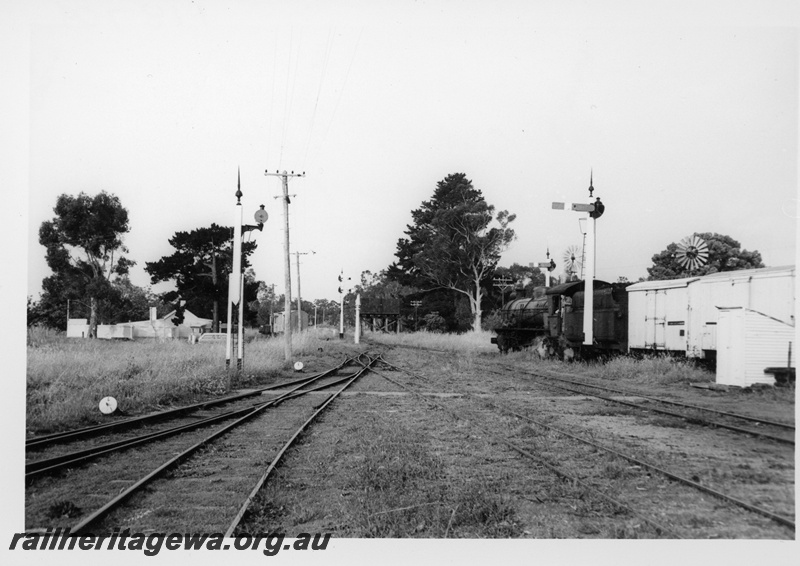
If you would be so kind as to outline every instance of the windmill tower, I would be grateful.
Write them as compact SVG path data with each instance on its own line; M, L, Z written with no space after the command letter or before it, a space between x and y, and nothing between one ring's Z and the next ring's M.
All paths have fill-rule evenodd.
M575 244L567 248L564 253L563 258L567 280L570 282L577 273L579 279L583 279L583 273L582 269L583 265L583 254L581 248Z

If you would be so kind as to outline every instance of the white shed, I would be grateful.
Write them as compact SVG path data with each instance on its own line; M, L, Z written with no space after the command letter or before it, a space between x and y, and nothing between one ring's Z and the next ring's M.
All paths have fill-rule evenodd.
M180 325L176 325L172 320L176 315L175 309L160 318L155 318L151 312L151 320L133 322L127 324L133 327L133 338L187 338L192 335L202 333L202 331L210 331L213 320L199 317L184 308L184 320Z
M69 338L86 338L89 334L89 328L88 319L83 318L81 319L67 319L67 329L66 336Z
M795 326L752 309L741 307L720 307L717 322L717 332L716 336L717 356L716 383L745 387L760 383L767 384L775 384L775 377L771 374L765 373L765 369L771 367L791 367L791 352L792 344L795 340Z

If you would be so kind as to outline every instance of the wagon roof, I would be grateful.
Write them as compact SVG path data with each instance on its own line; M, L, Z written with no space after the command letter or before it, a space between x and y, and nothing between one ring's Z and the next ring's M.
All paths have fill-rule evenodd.
M561 295L570 296L575 293L584 290L585 280L575 281L560 285L547 289L546 294L549 295ZM593 289L598 289L610 287L613 285L609 283L601 280L594 279L593 284Z
M627 292L668 289L684 287L688 286L691 283L700 279L700 277L688 277L690 278L671 279L667 280L645 281L634 284L627 287Z
M723 271L705 275L700 279L703 281L716 281L722 279L747 278L752 277L762 277L779 276L787 274L791 274L795 271L795 266L778 266L776 267L769 267L743 270Z
M795 266L782 266L753 269L728 271L718 272L701 276L666 280L646 281L634 284L627 287L628 292L669 289L683 287L695 282L704 283L715 283L721 280L739 279L743 279L751 277L761 277L780 276L794 272Z

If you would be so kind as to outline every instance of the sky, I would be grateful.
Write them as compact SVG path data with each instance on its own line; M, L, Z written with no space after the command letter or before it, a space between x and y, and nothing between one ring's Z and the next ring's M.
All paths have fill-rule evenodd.
M793 264L796 250L798 86L797 31L776 13L740 9L739 20L687 18L666 9L636 14L637 3L580 3L571 17L549 2L401 2L397 3L144 2L87 2L33 18L30 28L27 294L37 297L48 270L37 234L41 223L52 218L57 195L107 191L118 196L130 215L130 232L125 235L135 285L151 285L144 264L172 253L168 240L175 232L233 222L237 174L241 170L245 223L263 203L270 217L263 231L251 234L259 246L252 259L257 278L284 291L284 225L280 179L264 171L306 172L289 181L290 252L301 252L302 297L336 299L339 270L356 280L365 269L377 273L394 262L396 246L416 209L449 173L464 172L492 206L515 213L516 238L499 265L545 261L548 248L562 271L565 249L583 244L581 213L552 210L551 202L588 202L589 177L607 209L597 224L597 278L608 280L645 277L653 255L694 232L716 232L732 236L771 266ZM296 296L296 256L292 255L292 295ZM158 293L172 287L161 283L152 287Z
M42 279L49 275L37 234L61 194L113 192L129 211L131 231L125 236L135 285L150 285L143 266L173 252L167 241L175 232L233 222L237 174L240 170L246 223L262 203L270 215L252 259L257 278L284 288L283 223L280 180L264 170L306 172L289 183L291 252L301 252L302 295L306 300L335 298L339 271L357 280L362 271L380 272L394 260L395 247L416 209L449 173L463 172L495 208L515 213L516 238L500 264L542 262L549 247L561 273L563 251L582 242L578 212L553 210L551 202L588 202L589 177L607 209L597 223L597 278L608 280L645 277L653 255L696 231L732 235L748 250L757 249L768 266L795 264L798 209L798 4L784 0L704 1L563 0L427 1L83 0L7 0L0 5L2 160L0 171L4 198L0 219L8 255L0 277L5 313L21 324L0 327L0 343L17 353L15 371L24 374L24 297L38 297ZM11 380L1 411L21 414L24 380ZM24 491L17 475L2 495L2 509L21 509ZM740 546L730 563L753 563L763 549ZM674 553L647 553L648 564L672 563ZM3 524L16 524L22 511L3 515ZM6 439L24 435L22 417Z

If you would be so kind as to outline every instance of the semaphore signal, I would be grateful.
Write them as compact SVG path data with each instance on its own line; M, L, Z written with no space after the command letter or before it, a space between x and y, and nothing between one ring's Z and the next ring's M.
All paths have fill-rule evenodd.
M596 220L603 214L605 207L598 196L593 204L573 203L571 210L578 212L588 212L590 219L587 230L586 239L587 252L584 270L584 318L583 322L584 336L583 344L589 346L593 345L593 283L595 276ZM565 210L564 202L552 202L552 208L558 210ZM593 173L590 172L589 198L593 198Z
M235 194L237 200L234 211L232 268L229 278L227 324L226 349L226 368L230 368L234 347L234 340L236 344L237 356L237 371L241 371L243 367L244 355L244 339L243 334L244 312L244 302L243 298L244 280L242 273L242 245L243 233L257 229L261 231L268 218L268 214L262 204L253 216L258 224L254 225L243 225L243 209L241 203L242 196L240 174L240 170L237 174L237 190ZM234 320L234 311L238 305L238 315L236 319L237 332L235 339L233 334Z

